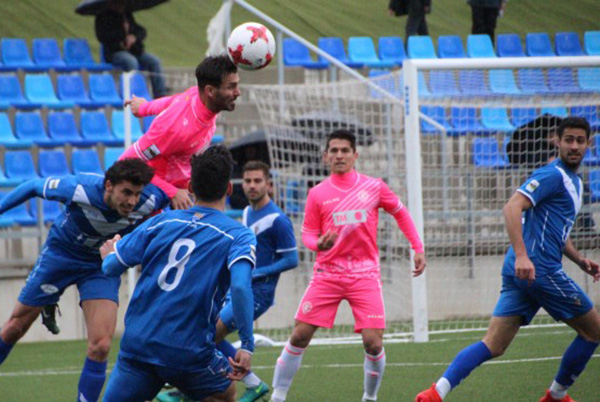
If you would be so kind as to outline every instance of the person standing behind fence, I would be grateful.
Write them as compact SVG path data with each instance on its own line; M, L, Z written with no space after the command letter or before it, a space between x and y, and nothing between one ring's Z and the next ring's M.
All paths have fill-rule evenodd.
M391 0L388 7L390 15L401 16L408 15L406 26L406 37L417 35L429 35L425 14L431 13L431 0Z
M494 44L495 36L495 31L497 19L500 14L506 7L507 0L467 0L467 3L471 6L472 14L472 34L488 34Z

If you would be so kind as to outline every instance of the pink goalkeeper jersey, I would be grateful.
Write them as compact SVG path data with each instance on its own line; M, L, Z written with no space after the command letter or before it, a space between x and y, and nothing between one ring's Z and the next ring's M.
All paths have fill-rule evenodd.
M302 230L303 235L321 236L331 229L339 234L333 247L326 251L318 251L314 268L314 273L328 276L361 277L380 277L379 250L377 244L378 209L382 208L391 215L397 215L404 207L396 194L379 178L373 178L353 171L342 175L333 175L309 191ZM424 252L418 236L413 245L416 252Z
M144 103L138 108L141 116L158 115L152 123L147 133L137 140L131 147L126 150L120 158L136 157L145 161L156 170L152 183L160 188L172 199L178 189L187 189L191 174L191 166L190 161L192 156L201 152L208 147L215 132L217 114L206 108L200 99L197 87L193 87L182 93Z

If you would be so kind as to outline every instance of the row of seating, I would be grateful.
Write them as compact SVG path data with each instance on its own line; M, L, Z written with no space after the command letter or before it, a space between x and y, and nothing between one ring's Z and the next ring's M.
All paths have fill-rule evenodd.
M594 131L600 131L600 122L597 105L584 105L580 106L572 106L569 111L566 107L544 107L539 111L535 108L510 108L510 117L507 108L499 107L484 107L480 108L468 107L451 107L449 113L443 106L421 106L421 112L443 126L448 135L458 136L470 133L478 135L488 135L500 132L512 132L519 127L533 120L541 114L549 114L565 118L568 115L586 118ZM423 135L439 134L441 131L436 127L422 119L421 124L421 131Z
M433 58L457 58L519 57L532 56L536 57L600 55L600 31L587 31L584 36L584 48L582 48L577 32L560 32L555 35L556 51L552 47L549 35L545 33L527 33L524 50L519 34L498 34L496 50L489 36L485 34L469 35L467 39L467 51L465 52L461 37L454 35L438 37L437 54L431 36L412 36L408 38L406 51L402 37L379 37L377 52L372 37L349 37L347 54L341 37L318 38L318 47L352 68L388 68L401 65L406 58L426 59ZM307 47L293 38L286 38L283 42L283 52L284 64L288 66L299 66L310 69L324 69L329 67L329 61L319 55L317 61L313 60Z
M9 118L6 113L0 113L0 144L8 149L17 149L28 148L34 145L45 148L50 148L69 144L73 146L92 146L99 143L109 146L122 146L125 138L124 110L113 110L110 118L111 124L109 125L104 111L82 111L79 117L80 125L76 123L75 115L70 111L50 112L47 117L47 125L44 124L43 114L36 112L19 112L15 113L14 131ZM154 116L145 117L142 121L143 129L138 119L131 115L131 133L133 141L137 140L149 128Z
M49 74L44 73L40 74L26 74L24 81L24 91L22 90L18 76L14 74L0 74L0 109L6 109L10 107L21 109L33 109L43 107L58 109L71 108L77 105L82 108L100 108L106 106L123 107L123 75L120 76L120 83L118 91L112 75L107 73L97 74L90 74L87 89L83 77L79 74L61 74L56 77L56 92ZM134 74L131 80L131 93L149 100L152 99L144 76L140 74Z
M423 71L418 71L419 96L426 97L467 96L469 97L504 96L556 95L597 93L600 89L600 67L584 67L576 69L564 68L537 69L517 69L516 72L510 69L490 69L487 73L483 70L460 70L456 73L450 70L432 70L426 76ZM401 98L404 85L402 75L392 75L389 71L379 70L370 70L369 75L377 83L389 92ZM373 91L372 97L382 97L377 91Z
M93 58L89 44L86 39L80 38L65 38L63 42L64 59L61 53L57 40L52 38L41 38L32 40L32 51L33 57L31 57L25 39L15 38L3 38L0 42L0 71L13 71L18 69L22 69L26 71L43 71L51 69L58 71L71 71L83 69L93 71L108 71L114 69L111 64L96 62Z

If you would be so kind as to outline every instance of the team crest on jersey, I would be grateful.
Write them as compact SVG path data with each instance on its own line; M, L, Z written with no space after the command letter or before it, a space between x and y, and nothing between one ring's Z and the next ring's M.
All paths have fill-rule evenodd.
M306 301L308 302L303 303L302 308L302 312L305 314L309 314L312 309L312 304L310 301Z
M579 297L579 294L575 293L570 296L570 298L573 304L578 305L576 306L581 306L581 301Z
M526 187L526 190L531 193L532 193L539 187L540 183L536 180L534 179L533 181L532 179Z
M51 284L42 284L40 287L43 292L48 295L51 295L56 293L60 290L57 287Z
M193 217L192 218L192 222L195 223L199 222L205 215L206 214L200 213L195 213Z
M366 202L368 200L369 196L368 192L364 190L360 190L357 195L358 199L362 202Z

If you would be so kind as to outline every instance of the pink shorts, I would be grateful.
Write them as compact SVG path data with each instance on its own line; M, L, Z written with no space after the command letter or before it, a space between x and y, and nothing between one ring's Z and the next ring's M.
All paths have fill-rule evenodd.
M381 282L379 278L327 278L319 276L313 277L300 303L295 319L319 327L332 328L339 305L342 300L348 300L355 320L355 332L360 333L362 329L385 329L385 309L383 299Z

